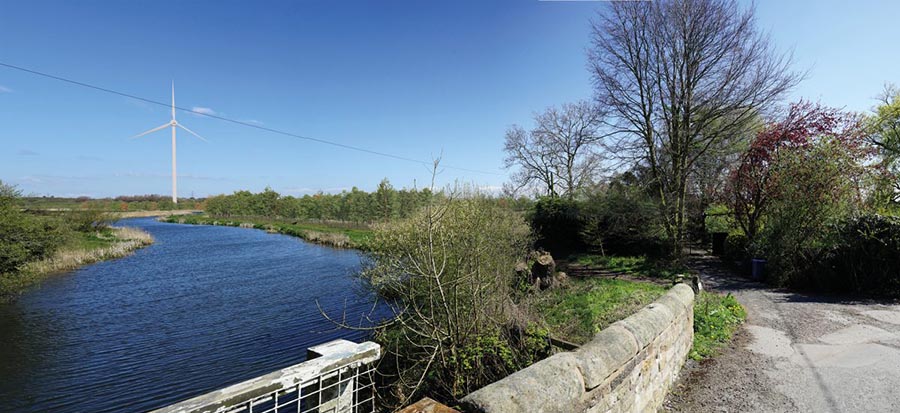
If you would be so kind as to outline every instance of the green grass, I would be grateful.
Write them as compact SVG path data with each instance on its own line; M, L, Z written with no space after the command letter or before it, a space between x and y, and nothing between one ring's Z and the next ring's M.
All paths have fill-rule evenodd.
M666 288L657 284L605 278L591 278L582 280L573 279L565 286L542 293L534 304L536 311L543 316L553 337L580 344L586 343L600 330L619 320L626 318L665 293Z
M731 294L721 295L704 291L696 298L694 306L694 337L693 346L688 356L695 360L701 360L713 356L728 343L739 326L746 318L746 311Z
M366 249L373 230L360 226L346 223L332 223L289 221L255 217L213 217L205 215L168 216L164 221L172 223L179 223L199 225L212 225L239 226L246 223L252 224L253 228L273 231L279 233L298 237L313 242L343 247Z
M642 256L606 256L594 254L581 254L574 257L573 262L582 265L603 267L610 270L627 271L633 271L642 269L648 266L646 257Z
M88 250L107 247L112 245L118 241L110 229L106 228L99 231L87 233L85 232L76 232L73 239L68 244L69 249Z
M645 256L616 256L593 254L580 254L570 257L569 261L575 264L593 267L598 267L613 272L633 275L640 277L667 279L671 279L680 274L686 274L691 271L683 266L660 260L653 260L649 259Z

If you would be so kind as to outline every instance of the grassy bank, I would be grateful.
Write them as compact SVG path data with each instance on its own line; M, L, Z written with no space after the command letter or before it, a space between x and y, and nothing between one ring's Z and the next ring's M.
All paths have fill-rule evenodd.
M746 311L731 294L723 295L703 291L695 298L694 311L694 341L689 357L695 360L699 360L713 356L722 348L731 341L733 334L746 318Z
M660 295L663 287L640 282L630 282L625 280L641 280L657 282L672 279L678 274L691 274L688 268L663 261L654 261L642 256L606 256L584 254L568 257L567 268L571 273L588 275L582 282L589 284L574 285L575 291L560 291L560 297L550 299L547 304L546 315L556 334L578 343L585 341L601 328L636 311ZM700 360L714 356L730 342L734 333L746 317L746 312L733 296L702 291L695 299L694 310L694 341L689 357L695 360Z
M373 231L365 227L342 223L318 222L287 221L263 218L243 217L238 218L234 217L223 218L204 215L189 215L187 216L172 216L160 219L165 222L198 225L218 225L258 229L298 237L310 242L340 248L368 249L368 241Z
M589 341L597 332L615 322L630 316L665 293L666 287L653 283L640 282L598 277L599 278L572 279L564 286L554 289L535 297L534 308L541 314L553 337L577 344L583 344Z
M28 262L23 265L15 272L2 274L0 278L0 302L8 301L16 295L50 275L61 272L73 270L88 264L110 259L126 256L136 249L152 244L153 240L151 235L139 229L127 227L112 227L99 229L93 232L77 232L72 239L58 249L48 257L40 260Z

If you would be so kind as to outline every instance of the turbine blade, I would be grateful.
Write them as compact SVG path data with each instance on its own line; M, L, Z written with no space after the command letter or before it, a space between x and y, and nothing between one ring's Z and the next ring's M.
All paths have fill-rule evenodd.
M177 126L183 129L201 140L208 143L209 141L191 130L179 123L178 122Z
M139 134L131 137L130 139L135 139L143 136L163 129L167 127L171 126L170 122L165 124L157 127Z

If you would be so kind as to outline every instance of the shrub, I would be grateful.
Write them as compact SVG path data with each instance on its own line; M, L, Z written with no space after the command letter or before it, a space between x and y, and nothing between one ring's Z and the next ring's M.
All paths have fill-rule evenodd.
M740 231L733 231L728 234L725 242L724 253L723 257L731 261L739 261L743 262L749 258L749 241L746 235L745 235Z
M765 225L754 245L769 261L770 280L777 285L790 285L796 287L808 287L816 284L815 275L809 270L821 257L827 248L835 224L859 207L860 197L857 181L860 167L853 150L836 139L822 139L800 150L783 151L777 155L771 168L774 182Z
M662 238L663 229L659 219L659 211L655 203L643 190L640 186L615 181L605 189L592 194L584 203L581 213L583 225L582 235L587 245L600 252L622 255L631 255L642 254L659 255L665 248Z
M728 177L724 193L724 200L733 214L734 219L750 240L754 243L773 203L785 195L784 190L792 185L798 188L808 185L810 202L816 202L828 188L817 185L837 176L851 182L859 169L854 164L866 156L863 141L864 131L856 115L820 105L802 101L791 105L785 117L761 129ZM789 165L791 161L805 158L812 161L807 169L802 168L802 164ZM819 167L823 173L819 180L809 178L809 172L815 172ZM845 167L835 171L834 166Z
M517 324L511 299L516 263L526 257L530 244L529 228L520 215L478 195L461 199L451 199L430 205L409 218L377 225L370 244L374 266L363 273L363 277L384 297L389 297L394 319L377 331L375 339L384 345L385 355L378 369L390 382L388 390L379 392L383 404L389 407L401 406L413 398L425 395L451 403L472 391L515 371L533 361L533 350L522 347L531 340L514 339L508 326Z
M18 205L20 194L16 188L0 181L0 274L14 272L24 263L44 258L53 252L69 238L69 231L60 219L50 216L37 216L20 211Z
M811 277L815 287L828 290L891 296L900 296L900 218L873 214L863 214L847 218L834 226L830 245L817 263L811 266L811 272L819 276Z
M734 221L733 213L727 206L719 204L710 205L705 211L704 216L704 228L707 233L728 233L734 230L737 226Z
M108 227L114 220L111 215L99 209L81 209L70 211L64 214L64 218L67 223L74 231L83 232L89 232Z
M39 217L17 212L10 213L0 213L0 273L12 272L25 263L47 257L68 240L70 234L64 224L52 217Z
M530 217L531 226L536 236L535 245L550 252L555 256L565 256L581 248L582 244L579 236L582 226L578 203L570 199L555 197L542 197L534 205Z

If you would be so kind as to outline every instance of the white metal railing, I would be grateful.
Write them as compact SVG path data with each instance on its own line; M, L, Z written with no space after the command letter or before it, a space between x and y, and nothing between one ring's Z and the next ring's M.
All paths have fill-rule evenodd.
M151 413L233 413L237 412L256 413L358 413L375 411L375 392L373 378L373 365L381 356L380 345L371 342L355 343L345 340L336 340L308 349L308 360L302 363L156 410Z

